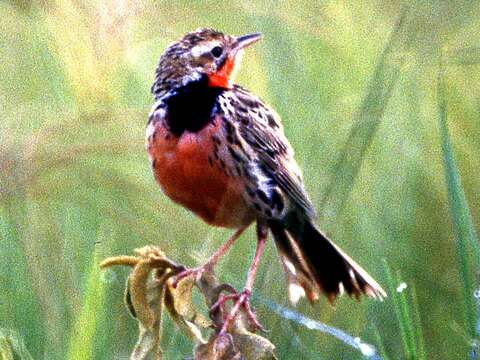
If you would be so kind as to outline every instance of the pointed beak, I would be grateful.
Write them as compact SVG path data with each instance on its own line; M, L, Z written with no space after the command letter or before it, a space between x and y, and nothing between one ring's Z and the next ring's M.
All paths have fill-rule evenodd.
M233 47L235 51L241 50L242 49L256 42L262 38L262 34L260 33L251 33L253 34L249 34L237 37L235 43Z

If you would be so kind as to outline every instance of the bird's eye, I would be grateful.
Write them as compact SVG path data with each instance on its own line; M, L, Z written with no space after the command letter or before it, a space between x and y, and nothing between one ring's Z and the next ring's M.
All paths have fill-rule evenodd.
M217 58L221 56L223 52L223 51L222 47L218 46L214 46L216 47L212 48L211 52L213 56Z

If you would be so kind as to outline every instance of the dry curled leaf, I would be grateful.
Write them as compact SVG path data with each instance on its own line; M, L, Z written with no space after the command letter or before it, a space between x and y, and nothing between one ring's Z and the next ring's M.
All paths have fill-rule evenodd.
M145 288L140 287L135 290L141 289L140 294L133 292L131 288L127 287L127 297L131 299L131 305L135 313L139 323L139 337L130 358L132 360L157 360L162 359L161 338L161 326L163 302L165 291L165 285L152 276L146 278ZM138 296L146 301L145 303L135 300ZM168 272L163 274L164 279L168 277ZM143 290L145 293L141 293Z
M194 350L194 360L272 360L277 359L274 353L275 346L267 339L263 337L245 330L242 332L234 332L221 336L215 334L211 336L207 344L198 344Z
M176 264L168 262L164 255L158 248L150 247L146 247L136 250L138 257L124 256L106 259L101 265L103 268L115 265L122 265L134 267L127 280L125 295L125 303L132 316L137 319L139 328L139 337L130 357L131 360L158 360L162 359L162 352L160 344L161 338L161 328L162 310L164 302L166 283L168 279L176 268Z
M240 349L242 356L247 360L270 360L277 359L274 353L275 347L268 339L257 334L248 331L244 329L232 333L233 341L236 348Z
M176 288L170 285L166 287L165 302L165 306L172 318L183 332L191 339L198 343L205 343L205 341L199 328L200 327L206 328L211 326L211 322L198 312L192 301L192 295L193 287L195 283L193 278L187 277L179 282Z
M223 324L223 315L219 312L211 314L213 322L206 318L192 301L194 287L198 288L208 307L215 303L222 292L234 292L233 287L227 284L219 284L212 271L204 271L196 282L193 277L186 277L179 282L176 287L171 286L173 277L186 268L168 259L159 248L152 246L148 246L135 250L136 256L124 256L109 258L101 263L102 268L118 265L134 267L128 278L125 294L125 303L132 316L137 319L139 326L139 338L131 355L130 360L157 360L162 359L161 342L161 325L163 306L167 309L170 316L184 334L195 342L194 355L195 359L208 360L239 360L276 359L274 352L274 345L267 339L246 330L248 323L245 315L240 312L235 323L227 334L221 336L217 335ZM205 341L201 330L210 332L209 341Z
M241 353L236 350L234 344L232 336L228 334L221 336L214 334L209 339L208 343L204 344L197 345L194 350L194 360L243 360Z

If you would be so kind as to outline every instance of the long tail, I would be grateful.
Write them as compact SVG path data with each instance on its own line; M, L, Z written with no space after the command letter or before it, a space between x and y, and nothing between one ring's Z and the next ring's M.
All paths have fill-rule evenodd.
M287 228L281 222L270 222L269 225L286 272L289 285L290 298L293 303L297 302L299 298L305 295L312 302L318 299L319 292L323 292L332 303L344 291L358 298L363 294L375 298L386 298L386 293L376 281L337 246L317 229L311 221L307 220L300 226L291 226Z

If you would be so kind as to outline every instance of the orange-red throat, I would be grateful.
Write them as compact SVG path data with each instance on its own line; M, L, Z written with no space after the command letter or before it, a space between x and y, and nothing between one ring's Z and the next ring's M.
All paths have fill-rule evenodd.
M208 75L208 85L212 87L219 87L227 89L231 87L231 78L233 71L235 67L235 55L229 55L222 67L216 72Z
M208 75L209 82L209 86L214 87L219 87L228 89L230 88L234 70L235 70L236 61L240 61L242 49L258 41L261 37L261 33L254 33L237 37L229 53L227 58L222 66L214 73Z

